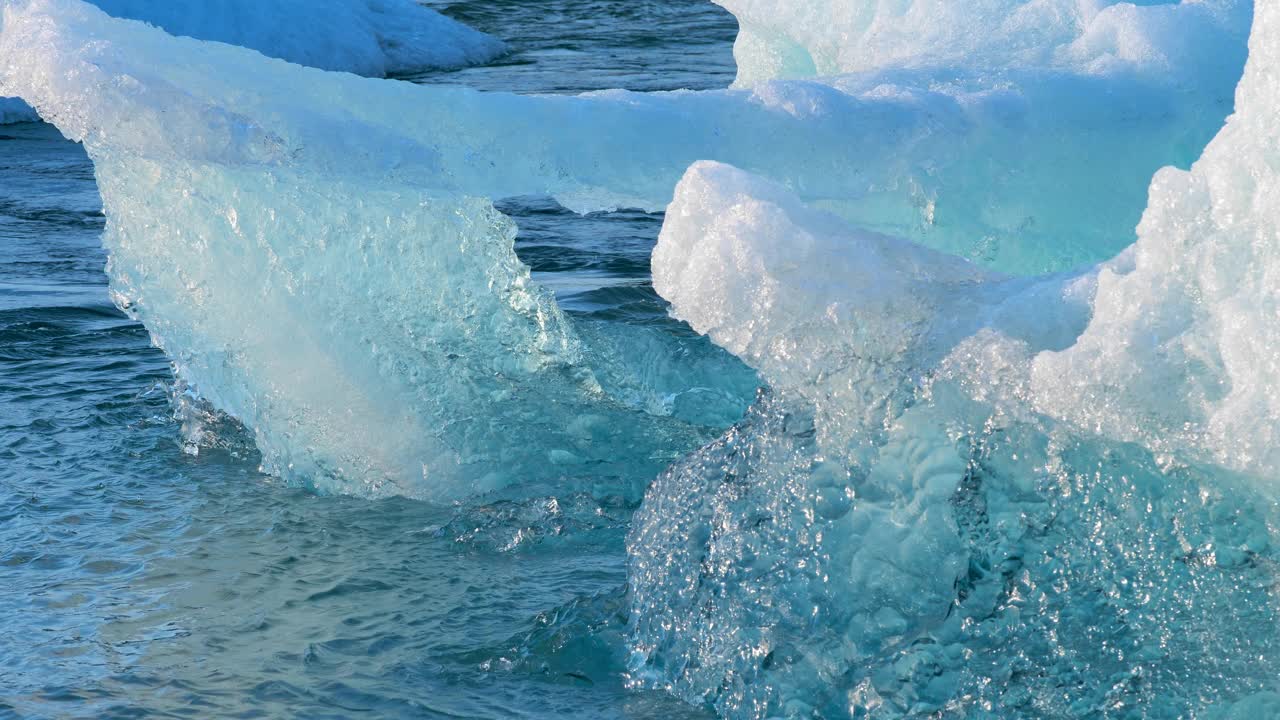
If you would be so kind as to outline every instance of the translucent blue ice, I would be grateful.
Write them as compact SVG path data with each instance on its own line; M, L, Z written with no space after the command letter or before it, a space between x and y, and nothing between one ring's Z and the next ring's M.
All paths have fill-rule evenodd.
M679 185L654 256L655 286L679 316L757 369L772 390L729 435L677 463L652 486L631 533L635 676L736 717L1149 717L1271 717L1276 711L1280 607L1275 592L1279 408L1273 386L1280 359L1280 300L1273 277L1280 250L1280 151L1274 69L1280 61L1280 7L1260 6L1234 115L1189 172L1168 167L1156 174L1135 245L1090 271L1011 280L896 238L869 232L811 208L776 183L719 164L695 164Z

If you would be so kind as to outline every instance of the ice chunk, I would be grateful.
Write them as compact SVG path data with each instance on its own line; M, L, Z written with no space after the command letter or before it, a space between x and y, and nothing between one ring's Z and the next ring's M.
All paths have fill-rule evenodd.
M146 21L172 34L222 42L254 49L268 56L322 69L344 71L372 77L429 68L449 68L488 62L504 51L502 42L411 0L276 0L266 3L249 0L221 0L215 3L199 0L90 0L112 16Z
M1280 470L1280 395L1270 392L1268 379L1280 363L1268 349L1280 342L1280 326L1270 320L1276 301L1266 290L1271 263L1264 238L1276 232L1268 222L1274 191L1266 180L1274 143L1264 128L1276 120L1257 79L1241 83L1237 98L1238 112L1192 171L1162 170L1151 187L1151 202L1139 228L1139 241L1129 252L1097 271L1102 288L1088 332L1072 348L1056 348L1034 359L1036 406L1043 412L1078 423L1113 438L1142 442L1155 450L1183 454L1196 447L1212 456L1200 458L1258 474ZM1058 55L1096 71L1125 61L1171 63L1178 73L1195 72L1211 65L1215 44L1190 28L1234 28L1247 13L1248 5L1197 2L1143 7L1116 5L1090 12L1077 39ZM915 3L894 22L904 23L926 10L944 12L933 3ZM930 51L912 49L912 62L946 60ZM801 11L796 22L814 32L827 32L831 23L808 23ZM895 299L897 314L909 323L919 321L901 299ZM971 53L981 62L983 53L945 42L937 50ZM1255 35L1252 68L1266 67ZM841 14L840 5L825 4L804 11ZM867 15L868 33L892 14ZM799 274L819 273L834 265L813 262ZM982 23L1001 16L977 12L969 20ZM1041 11L1050 5L1030 2L1017 11ZM1081 225L1064 217L1053 224L1075 229ZM706 190L689 190L689 197L706 196ZM763 13L773 5L749 6ZM873 33L877 42L892 36ZM862 51L850 43L841 50ZM873 261L865 272L879 272ZM990 34L974 33L984 43ZM839 33L824 35L832 43Z
M1130 242L1151 173L1165 164L1189 164L1229 112L1236 74L1211 68L1181 81L1164 72L1079 75L1058 70L1026 69L997 74L956 69L875 71L816 82L774 82L746 91L644 94L608 92L579 97L534 97L368 82L271 63L252 53L175 39L76 9L75 4L10 2L0 85L22 94L68 134L79 139L101 128L126 127L110 141L140 155L154 155L161 147L212 142L205 116L228 127L269 127L281 162L315 171L398 179L403 185L492 197L549 192L577 210L631 205L661 209L684 170L697 159L719 160L769 177L866 228L906 237L1007 272L1033 273L1088 264L1109 257ZM1238 54L1231 43L1217 50L1226 59ZM184 133L174 130L174 116L184 117Z
M872 464L855 465L836 449L820 446L812 409L774 394L761 400L737 428L659 475L634 519L629 542L632 644L631 677L636 683L666 688L692 703L712 705L725 718L898 718L942 716L1086 718L1102 707L1159 707L1158 717L1185 717L1275 686L1280 614L1274 595L1276 505L1255 484L1192 468L1168 469L1137 448L1053 430L974 401L947 381L898 416Z
M984 328L1038 348L1067 346L1085 326L1093 277L1060 276L1033 280L1004 278L982 270L969 261L884 235L848 228L839 218L805 207L794 194L771 182L724 165L706 162L693 165L678 187L653 256L654 288L672 303L672 313L757 369L775 391L801 396L816 409L819 442L845 448L851 442L876 446L883 440L874 430L888 428L909 398L902 396L965 340ZM1022 309L1034 303L1036 318L1029 322Z
M906 242L846 226L765 180L714 164L695 165L679 186L654 256L655 282L677 314L758 369L771 387L742 424L658 477L635 520L629 544L634 677L736 717L916 717L945 712L982 717L1090 717L1102 708L1151 707L1159 718L1268 712L1280 659L1279 605L1274 595L1276 553L1273 446L1280 415L1267 381L1277 373L1280 320L1271 268L1277 266L1277 100L1273 79L1280 57L1280 5L1260 6L1236 113L1190 172L1166 170L1157 175L1136 246L1085 274L1008 280Z
M38 122L40 118L33 108L18 98L8 98L0 97L0 125L5 124L23 122Z
M286 85L293 72L350 87L401 88L272 61L240 48L171 37L141 24L110 19L87 4L37 1L22 9L6 6L0 53L28 71L7 76L69 135L82 139L94 163L106 216L111 290L118 305L142 320L185 382L216 407L240 419L254 432L268 470L320 488L372 494L398 493L442 500L513 483L558 478L560 490L613 477L608 493L639 488L676 453L705 441L707 429L685 421L679 411L655 412L633 400L636 381L584 355L579 335L511 250L515 226L488 201L449 189L447 176L433 182L434 148L373 123L360 124L335 96L290 110L286 92L263 108L238 83L256 74ZM220 57L244 63L246 72L217 80L206 71ZM200 80L246 102L215 104L198 91ZM149 61L187 47L197 55L189 65ZM138 53L135 64L109 51L114 40ZM395 172L396 153L413 168L408 174ZM618 340L615 354L625 357L638 350ZM188 80L189 93L164 78Z
M1190 171L1167 168L1157 174L1129 261L1102 271L1092 319L1080 340L1067 349L1037 356L1032 370L1038 408L1106 436L1140 442L1163 453L1192 456L1262 476L1280 473L1280 390L1274 381L1280 371L1280 291L1275 280L1280 268L1280 149L1280 102L1274 78L1280 63L1280 12L1274 4L1259 5L1248 65L1237 92L1237 110Z
M1104 0L980 0L960 4L946 0L913 0L891 3L862 0L820 0L799 4L778 0L714 0L735 14L741 26L734 53L739 66L738 85L753 85L768 79L825 76L887 68L949 66L994 68L1049 67L1087 71L1161 68L1183 74L1202 72L1233 59L1208 49L1228 46L1213 35L1240 37L1247 33L1252 3L1247 0L1187 0L1181 3L1153 1L1133 3Z
M175 34L247 47L273 57L308 66L375 77L430 68L450 68L487 62L506 51L502 42L410 0L276 0L266 3L249 0L90 0L113 16L145 21ZM0 124L39 120L32 109L14 98L0 98Z

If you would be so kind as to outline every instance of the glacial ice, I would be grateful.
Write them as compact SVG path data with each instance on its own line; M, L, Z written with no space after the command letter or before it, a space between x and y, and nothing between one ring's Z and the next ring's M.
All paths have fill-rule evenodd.
M1132 3L1113 0L979 0L963 3L946 0L903 0L899 2L876 2L865 0L814 0L799 4L786 0L713 0L735 14L741 26L734 51L739 70L737 83L747 87L769 79L826 76L888 68L957 67L995 69L1021 67L1049 67L1088 73L1160 68L1180 75L1193 74L1217 63L1232 64L1231 56L1221 56L1222 37L1247 33L1252 3L1240 0L1141 0Z
M640 488L680 451L701 445L727 420L650 402L657 394L716 375L704 364L637 371L635 357L662 358L662 340L570 320L512 253L513 227L488 198L546 192L575 209L671 206L654 259L654 282L678 316L753 367L767 386L740 423L661 473L649 489L630 536L632 680L661 687L732 717L909 717L948 712L970 717L1250 717L1275 707L1280 608L1275 592L1274 436L1280 411L1267 380L1276 370L1273 274L1277 113L1273 93L1280 8L1260 5L1234 117L1207 147L1233 105L1250 5L1219 0L1136 6L1095 2L811 3L807 37L769 13L781 4L724 2L744 19L741 89L714 92L531 97L383 82L289 65L236 47L176 38L70 0L0 0L0 91L18 93L91 153L107 215L112 293L172 358L179 379L253 430L269 470L325 489L451 499L521 481ZM851 16L870 24L862 35L835 22Z
M250 0L223 0L213 3L201 0L89 0L112 16L149 22L173 34L243 46L296 64L375 77L431 68L450 68L487 62L506 51L502 42L410 0L277 0L267 3ZM0 124L39 120L33 109L15 98L0 98Z
M680 183L654 254L655 288L672 302L672 312L760 371L770 388L739 426L658 477L635 520L630 538L634 677L735 717L1149 717L1270 717L1280 661L1280 600L1275 593L1275 444L1280 422L1272 381L1280 365L1280 315L1274 278L1280 209L1280 105L1274 83L1280 60L1280 5L1259 4L1236 112L1189 172L1168 168L1157 173L1135 245L1089 271L1020 279L998 276L909 242L860 229L812 208L773 182L719 164L695 164Z
M411 0L277 0L267 3L250 0L221 0L215 3L197 0L89 0L113 17L142 20L173 34L241 46L297 64L372 77L432 68L451 68L487 62L504 52L504 43Z
M652 340L605 338L592 327L571 328L547 291L535 285L511 248L515 228L486 198L467 195L478 179L449 177L479 167L479 178L498 174L471 148L448 148L429 105L417 114L403 110L415 86L337 75L271 60L241 48L174 37L138 23L111 19L93 6L66 0L6 4L0 44L5 89L14 88L66 134L83 142L93 161L108 223L104 239L115 303L142 320L188 387L253 430L267 469L322 489L447 499L549 477L593 483L612 476L624 491L636 493L675 454L707 439L708 427L645 398L680 372L701 373L696 359L639 374L610 358L644 353ZM426 100L475 102L477 93L442 92ZM581 337L586 333L597 351L584 356Z
M0 125L23 122L39 122L39 116L29 105L17 98L0 97Z

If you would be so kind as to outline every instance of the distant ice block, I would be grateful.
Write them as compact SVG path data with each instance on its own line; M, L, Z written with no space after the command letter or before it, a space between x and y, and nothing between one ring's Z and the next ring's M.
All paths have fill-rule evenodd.
M454 68L491 61L505 50L502 42L411 0L233 0L89 0L112 16L145 21L174 34L246 47L270 56L307 66L374 77L429 68Z
M264 2L246 0L90 0L114 17L142 20L174 34L246 47L273 57L308 66L375 77L431 68L451 68L488 62L505 51L504 43L411 0L279 0ZM38 120L34 110L14 98L0 98L0 124Z
M0 97L0 125L5 124L23 122L36 122L40 119L37 113L28 104L17 98L10 98Z
M1218 33L1241 35L1247 33L1252 7L1251 0L1207 0L1118 2L1114 0L984 0L962 3L945 0L907 0L893 3L862 0L816 0L799 4L787 0L714 0L734 14L741 25L734 52L739 68L738 85L750 86L769 79L829 76L886 68L963 67L975 68L1048 67L1087 72L1161 68L1191 75L1232 59L1221 54L1224 44L1211 36Z
M1280 361L1280 295L1273 280L1280 244L1280 99L1273 80L1280 63L1280 5L1259 6L1236 112L1191 169L1158 172L1135 245L1084 273L1016 279L997 276L903 240L861 230L804 205L794 192L722 164L695 164L678 187L654 255L655 285L676 314L760 371L770 388L739 426L658 477L635 520L629 544L633 601L632 676L733 718L806 717L1091 717L1100 708L1141 707L1153 717L1242 717L1271 712L1280 662L1280 606L1275 599L1279 406L1272 388Z

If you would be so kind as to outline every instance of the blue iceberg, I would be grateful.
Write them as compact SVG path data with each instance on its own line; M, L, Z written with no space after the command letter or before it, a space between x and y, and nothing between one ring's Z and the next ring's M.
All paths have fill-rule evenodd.
M321 490L449 501L527 482L646 492L630 533L630 678L733 717L1242 717L1275 712L1280 663L1275 544L1280 308L1276 283L1278 8L1233 0L1133 4L1068 0L873 3L722 0L741 20L736 87L722 91L529 96L387 82L290 64L240 47L177 37L74 0L2 0L0 92L20 96L91 155L104 205L113 300L143 322L185 386L253 432L268 471ZM663 340L569 317L513 253L514 226L493 199L548 194L572 209L667 208L653 263L654 285L678 318L744 363L725 373L707 369L717 356L665 356ZM741 420L649 401L709 382L727 398L764 384Z
M771 390L729 434L672 466L652 487L631 529L634 671L636 677L736 717L1123 717L1270 717L1276 713L1275 486L1280 411L1272 391L1280 328L1271 273L1277 248L1277 103L1273 79L1280 10L1258 7L1248 65L1237 92L1236 112L1190 170L1167 168L1156 174L1135 244L1091 269L1026 278L999 275L911 242L859 228L806 205L789 189L732 167L706 163L693 166L678 187L654 256L655 287L672 302L672 312L757 369Z

